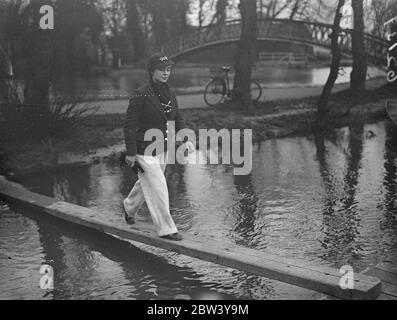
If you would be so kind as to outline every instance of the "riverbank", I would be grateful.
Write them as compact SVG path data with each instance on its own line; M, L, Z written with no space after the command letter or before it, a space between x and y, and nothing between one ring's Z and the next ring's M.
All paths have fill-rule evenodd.
M0 173L7 176L18 175L24 175L35 172L52 169L67 165L88 164L105 158L116 161L118 152L123 149L123 130L124 114L96 114L85 119L67 139L55 140L44 142L16 142L11 139L3 138L0 154ZM262 102L257 107L255 111L251 113L242 110L241 106L228 102L213 108L206 108L184 109L183 113L188 127L196 131L200 128L214 128L218 130L223 128L244 129L253 129L253 142L258 142L266 139L298 135L304 135L312 133L315 129L315 115L316 97L309 98ZM357 121L368 122L373 122L385 117L384 108L387 100L397 98L397 95L389 85L368 92L362 97L352 99L348 90L333 94L330 104L332 112L329 123L329 129L345 126ZM322 132L327 134L327 129Z
M147 70L140 68L125 68L120 70L114 70L106 75L100 75L93 77L76 76L71 78L65 77L54 79L53 88L51 99L83 103L90 103L99 105L104 113L124 113L132 89L145 84L147 79ZM279 65L265 65L257 64L253 69L252 77L260 84L263 90L262 99L268 101L289 98L301 98L311 96L318 96L321 92L321 88L326 81L329 73L329 67L325 66L321 67L310 66L306 68L291 68ZM181 108L194 108L206 106L203 99L204 90L213 75L223 75L219 71L219 65L202 64L180 66L174 68L170 81L170 85L178 96ZM369 67L367 74L367 88L374 89L373 82L378 83L380 79L384 80L382 86L386 81L385 71L375 67ZM333 92L344 90L349 87L351 67L344 67L336 82ZM234 73L232 70L229 74L229 84L233 85Z
M260 100L262 102L279 102L282 100L294 100L320 96L322 90L321 86L296 85L282 86L276 84L271 87L262 86L262 96ZM128 104L128 96L125 96L118 99L105 99L105 97L96 96L96 98L88 101L83 98L79 101L78 106L83 107L88 104L98 108L97 114L112 114L117 113L125 114ZM201 85L196 92L189 91L188 93L182 94L180 89L177 97L180 110L181 109L210 108L204 101L203 94L203 88ZM374 90L383 86L387 83L385 77L379 77L367 80L367 90ZM340 83L335 85L332 92L335 93L350 89L349 88L349 83Z

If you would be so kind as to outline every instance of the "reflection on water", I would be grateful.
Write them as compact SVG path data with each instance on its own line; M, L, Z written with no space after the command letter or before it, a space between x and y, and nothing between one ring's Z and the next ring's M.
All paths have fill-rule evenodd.
M105 235L98 236L95 232L68 224L61 224L50 218L39 216L34 217L34 223L26 217L22 218L30 222L34 227L25 226L24 230L16 230L15 220L20 221L22 216L18 215L16 220L15 213L7 212L2 218L2 226L12 227L14 234L39 235L39 239L31 239L27 237L22 237L29 243L38 243L41 247L41 252L32 252L31 256L36 255L36 259L22 259L29 266L30 278L19 270L14 270L16 263L1 263L3 275L7 275L8 281L1 284L3 298L32 298L41 297L45 294L37 285L40 279L38 271L40 265L45 262L51 264L54 269L54 289L51 294L53 299L90 299L95 298L118 299L149 299L159 297L176 297L183 294L188 297L193 297L203 291L199 276L187 268L174 266L168 263L162 258L138 249L127 242ZM13 277L9 280L10 272L19 275L19 279L27 278L32 290L23 292L12 286L18 278ZM15 242L11 245L19 251L7 253L13 258L9 261L19 260L22 255L21 251L25 249L20 242ZM2 239L13 240L10 236L2 233ZM208 282L206 286L216 288L217 284ZM1 248L10 247L10 244L4 244ZM17 291L18 295L12 296L13 292ZM33 217L30 213L27 217Z
M234 176L231 165L170 165L166 171L172 213L180 229L216 241L220 239L286 257L303 259L309 263L338 267L350 263L357 272L397 254L397 137L395 128L381 122L368 125L356 124L327 135L267 140L255 146L253 150L253 171L247 176ZM53 298L159 298L192 297L199 292L211 290L233 296L259 299L272 298L309 298L310 292L273 281L140 244L131 245L127 242L97 235L74 226L26 215L3 209L0 219L0 268L8 281L0 280L1 293L9 298L20 292L10 287L12 283L19 283L37 276L31 272L44 261L53 260L58 286L53 293ZM106 214L121 214L120 203L132 187L135 180L128 168L119 168L115 161L59 170L55 173L26 177L21 182L34 191L92 208ZM138 222L151 220L145 206L138 216ZM39 288L24 291L26 297L43 295ZM8 255L16 257L7 260Z

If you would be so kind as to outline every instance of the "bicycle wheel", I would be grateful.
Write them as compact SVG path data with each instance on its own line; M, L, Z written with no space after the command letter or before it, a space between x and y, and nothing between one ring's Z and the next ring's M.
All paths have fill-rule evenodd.
M262 90L260 85L259 84L259 83L254 80L251 80L250 86L251 88L251 98L254 103L258 102L262 94Z
M204 100L208 106L213 106L221 102L223 98L226 93L226 87L225 82L223 78L213 78L207 85L205 89L204 96Z

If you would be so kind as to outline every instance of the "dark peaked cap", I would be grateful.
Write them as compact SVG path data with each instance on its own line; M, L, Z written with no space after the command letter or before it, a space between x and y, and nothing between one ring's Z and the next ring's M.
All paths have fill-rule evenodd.
M171 60L169 60L167 56L163 54L159 53L156 53L149 57L147 64L147 68L149 72L159 68L163 68L169 66L173 66L175 63Z

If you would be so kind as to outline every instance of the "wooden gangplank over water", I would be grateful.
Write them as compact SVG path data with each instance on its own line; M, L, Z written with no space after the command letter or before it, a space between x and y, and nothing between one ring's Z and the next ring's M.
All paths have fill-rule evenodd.
M379 278L382 282L381 294L377 298L377 300L397 300L397 256L396 258L387 260L364 272L364 274L370 275Z
M102 232L189 256L221 265L241 270L250 273L326 294L335 297L343 299L374 299L381 293L381 281L376 277L360 274L356 274L354 278L354 289L343 289L339 286L341 275L338 270L332 268L313 266L301 261L286 259L282 257L268 254L262 251L246 248L208 238L204 239L193 235L184 234L184 239L178 242L164 239L158 237L151 226L141 224L130 226L124 222L124 217L120 214L110 214L105 217L90 209L31 192L16 184L8 181L0 176L0 198L9 202L40 210L42 212L66 221Z

